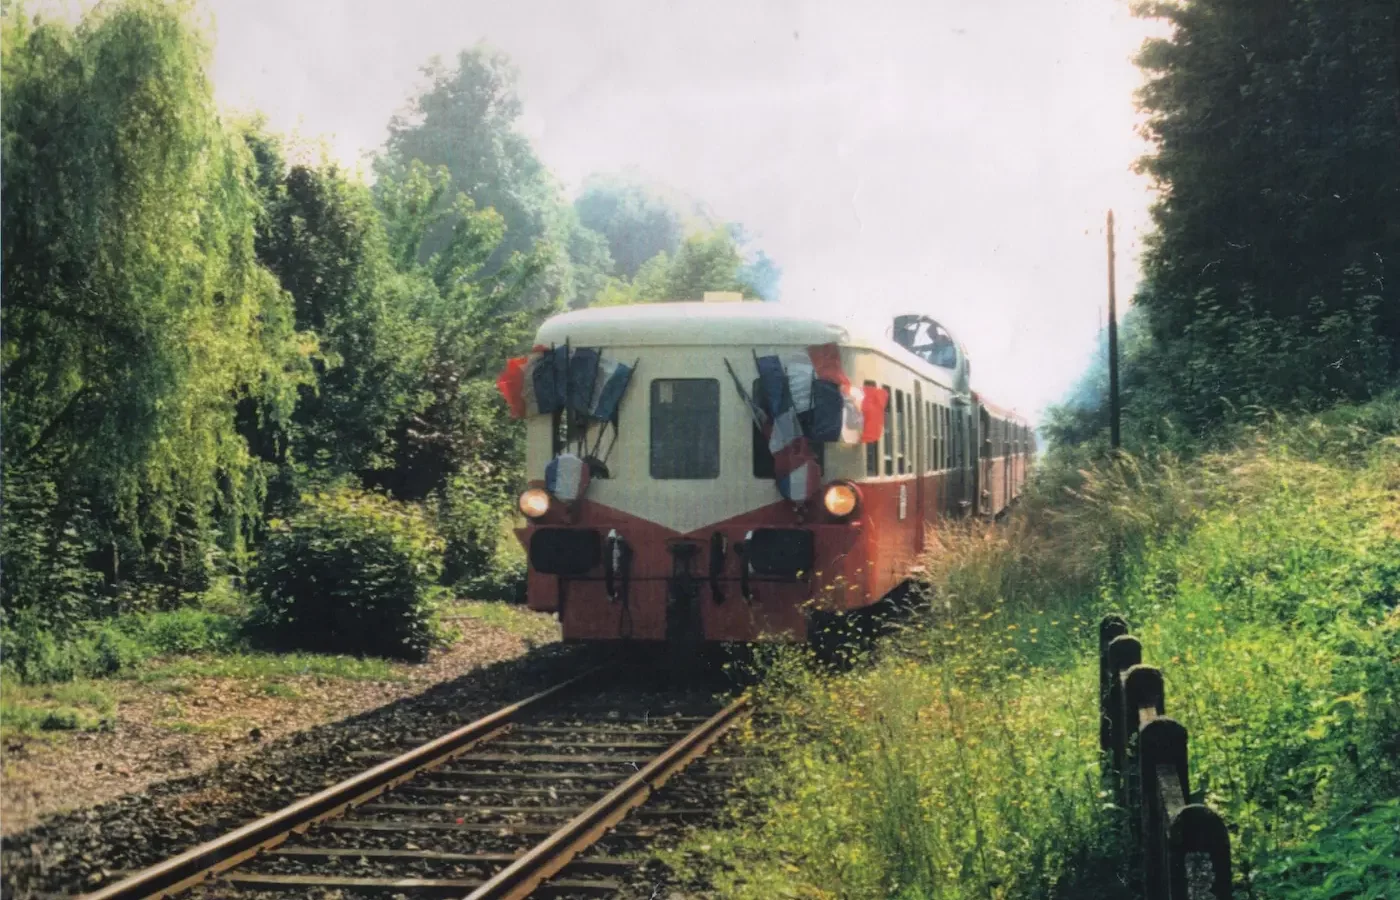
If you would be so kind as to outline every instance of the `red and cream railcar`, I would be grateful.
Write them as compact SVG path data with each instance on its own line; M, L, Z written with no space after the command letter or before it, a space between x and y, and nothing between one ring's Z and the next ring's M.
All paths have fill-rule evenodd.
M529 367L564 353L563 379L594 372L575 411L561 386L558 405L509 396L513 407L528 418L526 465L532 481L519 502L528 522L517 533L529 555L528 606L558 614L566 640L695 641L806 640L810 611L849 612L876 603L909 578L931 530L945 516L1000 513L1019 493L1034 449L1027 423L971 393L964 350L933 320L914 315L863 327L810 315L775 303L660 303L585 310L552 317L538 331L534 359L515 360L515 383L531 390ZM772 434L779 430L764 413L760 360L795 359L798 374L811 377L800 361L807 350L824 359L826 377L843 382L847 418L857 413L854 441L805 442L799 471ZM795 379L783 402L814 403Z

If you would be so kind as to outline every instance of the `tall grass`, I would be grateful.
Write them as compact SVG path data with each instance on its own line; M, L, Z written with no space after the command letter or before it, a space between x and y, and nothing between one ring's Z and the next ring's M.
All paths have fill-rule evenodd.
M1238 887L1245 896L1327 897L1328 872L1346 870L1381 898L1396 876L1395 796L1400 795L1400 445L1400 405L1394 398L1304 421L1279 420L1237 437L1231 448L1185 460L1169 454L1091 461L1063 451L1045 462L1026 501L1003 526L966 525L941 531L927 558L933 597L927 612L883 644L873 664L841 675L826 674L799 650L774 651L759 689L760 726L748 737L770 760L751 776L733 829L703 835L673 857L678 866L701 868L723 896L877 898L1126 897L1138 894L1121 818L1098 783L1096 622L1106 610L1124 611L1167 680L1168 712L1189 728L1196 795L1220 809L1233 831Z

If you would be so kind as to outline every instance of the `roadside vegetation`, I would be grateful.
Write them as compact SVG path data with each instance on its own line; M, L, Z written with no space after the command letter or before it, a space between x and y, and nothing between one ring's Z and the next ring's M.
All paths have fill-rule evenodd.
M510 420L493 384L498 370L551 312L602 302L698 299L707 288L774 296L779 271L733 224L712 221L695 204L629 178L594 176L571 202L517 127L522 110L511 60L483 45L425 65L425 84L371 163L373 183L329 159L323 149L271 132L261 120L230 117L216 106L210 77L211 39L197 1L118 0L92 6L75 23L20 2L3 3L0 89L3 93L3 297L3 519L0 523L0 668L7 722L15 727L87 728L109 721L103 702L65 704L66 689L21 687L144 675L173 664L223 671L291 666L385 672L384 659L422 661L452 635L439 611L458 599L518 600L525 567L508 527L523 480L520 423ZM529 613L492 615L541 641L551 639ZM38 714L25 703L49 696Z
M1097 363L1041 430L1048 440L1027 495L1003 524L941 527L927 561L929 606L848 673L827 672L798 650L775 651L765 663L753 755L770 754L741 791L731 828L701 835L672 857L724 896L870 898L1121 898L1141 896L1125 820L1099 782L1097 623L1106 612L1123 613L1166 680L1167 711L1189 729L1195 795L1219 809L1231 831L1237 896L1299 900L1400 898L1400 279L1400 85L1394 4L1283 2L1264 9L1225 0L1138 3L1135 10L1171 26L1138 56L1148 82L1138 96L1152 150L1139 164L1160 191L1123 340L1123 450L1108 447L1107 368Z
M1035 489L1004 524L948 532L929 554L930 606L882 644L875 659L835 676L799 650L775 651L759 689L761 727L746 738L773 760L750 777L733 828L700 836L675 861L705 871L725 897L1137 897L1124 819L1099 783L1096 623L1106 611L1123 612L1166 677L1168 711L1190 729L1197 796L1220 810L1232 829L1238 885L1246 897L1396 896L1375 890L1396 883L1400 841L1400 492L1400 395L1370 404L1245 430L1224 450L1184 460L1169 454L1087 462L1074 453L1057 453L1043 464ZM1330 892L1344 870L1355 893ZM1109 568L1110 546L1122 551L1118 575Z

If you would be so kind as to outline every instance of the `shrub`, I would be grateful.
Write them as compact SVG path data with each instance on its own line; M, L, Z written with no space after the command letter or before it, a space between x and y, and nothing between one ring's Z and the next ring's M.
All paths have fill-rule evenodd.
M288 521L275 523L253 577L259 603L252 622L256 637L279 648L422 660L435 640L431 620L432 598L441 570L441 541L418 509L375 495L347 488L306 498L302 509Z
M4 675L26 684L41 684L112 675L129 669L152 657L236 649L241 639L239 618L203 610L185 609L167 612L130 614L106 620L82 623L65 629L55 629L47 625L36 611L24 610L14 615L0 634L0 654L4 661Z

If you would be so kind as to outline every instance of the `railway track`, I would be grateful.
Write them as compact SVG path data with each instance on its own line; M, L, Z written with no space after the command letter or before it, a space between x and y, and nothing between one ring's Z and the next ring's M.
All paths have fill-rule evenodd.
M130 900L186 893L200 900L231 896L282 897L334 893L497 900L530 896L599 897L626 895L637 880L656 837L710 811L705 805L672 800L637 809L671 777L696 761L749 712L744 698L723 706L704 690L637 687L617 670L595 670L539 693L432 740L355 754L368 768L354 776L217 838L86 895L87 900ZM715 797L733 770L731 763L701 760L694 775L705 787L700 796Z

